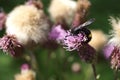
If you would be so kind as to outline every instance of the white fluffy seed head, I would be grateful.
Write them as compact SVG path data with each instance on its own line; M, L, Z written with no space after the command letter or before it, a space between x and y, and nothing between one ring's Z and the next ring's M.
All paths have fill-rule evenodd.
M48 10L53 21L55 21L55 22L59 20L59 19L63 19L68 23L66 24L71 24L74 14L76 10L76 3L78 2L71 0L52 0L50 6Z
M110 19L109 20L111 25L113 29L111 32L112 34L111 35L112 37L109 42L111 44L113 44L117 46L120 46L120 18L115 18L110 16Z
M37 9L35 6L31 5L21 5L17 7L14 10L9 13L7 18L6 21L6 33L9 35L14 35L21 44L25 46L30 46L32 44L36 44L41 43L46 40L48 32L49 32L49 25L46 17L42 9Z

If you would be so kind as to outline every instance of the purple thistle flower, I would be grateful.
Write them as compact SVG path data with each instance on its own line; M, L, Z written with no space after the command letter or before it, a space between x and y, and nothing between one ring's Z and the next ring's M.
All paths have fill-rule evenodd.
M22 64L21 69L23 71L31 69L30 68L30 66L26 63L24 64Z
M110 44L107 44L104 48L103 50L105 58L108 59L109 59L114 49L114 45Z
M78 53L80 58L84 61L90 63L95 63L96 57L96 50L87 43L86 44L87 39L86 35L82 33L80 33L76 35L73 34L69 31L68 30L67 34L64 39L62 45L63 43L63 47L68 51L78 50L77 51Z
M111 67L112 69L116 69L116 70L120 69L120 48L118 44L117 46L114 42L110 42L105 46L104 50L103 48L105 58L110 60Z
M95 55L96 52L94 48L89 45L88 44L88 43L91 39L92 38L90 30L85 27L89 25L93 22L94 22L94 19L91 19L89 20L77 27L74 27L68 31L67 32L67 33L63 39L62 44L64 48L68 51L70 51L77 50L81 59L87 62L93 63L96 61L94 61L96 57L96 53Z
M66 34L66 32L62 27L61 25L56 25L58 26L53 27L50 33L49 32L49 37L51 40L55 40L59 43L61 43L61 42L64 38Z
M63 45L66 50L71 51L79 49L82 45L83 42L87 40L86 36L83 35L85 34L80 33L76 35L73 34L69 31L67 31L67 33L65 37L62 42Z
M13 56L17 56L20 55L23 50L23 48L21 44L19 44L14 36L4 35L6 36L3 36L0 40L0 49L4 50L2 51L8 53L9 53ZM19 55L19 53L20 53L20 54Z
M115 70L120 69L120 47L116 46L115 46L110 57L110 61L112 69L117 69Z
M84 44L84 46L81 46L79 49L78 53L80 58L84 61L88 63L95 63L96 57L96 50L88 44Z
M112 32L111 37L111 38L108 42L107 47L105 47L104 51L104 55L108 57L110 60L111 65L112 69L115 69L116 71L120 69L120 44L119 46L120 42L120 26L119 28L120 24L120 19L118 18L109 17L111 18L109 20L111 25L113 29L111 32Z
M53 27L53 28L49 35L50 39L51 39L55 40L63 45L63 49L64 48L68 51L70 51L77 50L79 54L81 59L85 60L87 62L91 62L92 64L96 57L95 51L96 52L94 48L89 45L88 44L88 43L91 39L92 38L90 30L85 27L89 25L93 22L94 22L94 19L91 19L89 20L77 27L73 27L72 29L66 31L61 27L63 26L59 25L55 27Z

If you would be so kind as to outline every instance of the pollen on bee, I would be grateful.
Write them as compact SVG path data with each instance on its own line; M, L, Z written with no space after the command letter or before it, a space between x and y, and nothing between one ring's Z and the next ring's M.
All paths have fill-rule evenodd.
M88 34L90 35L87 37L91 38L92 36L92 34Z

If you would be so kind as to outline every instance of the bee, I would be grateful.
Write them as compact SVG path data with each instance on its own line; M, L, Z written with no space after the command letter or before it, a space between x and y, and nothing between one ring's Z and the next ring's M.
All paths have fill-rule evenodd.
M77 27L75 27L70 30L73 35L76 35L80 33L84 34L87 38L88 39L84 42L87 43L91 40L92 36L91 31L88 29L87 28L88 25L92 24L95 20L94 18L93 18L89 20Z

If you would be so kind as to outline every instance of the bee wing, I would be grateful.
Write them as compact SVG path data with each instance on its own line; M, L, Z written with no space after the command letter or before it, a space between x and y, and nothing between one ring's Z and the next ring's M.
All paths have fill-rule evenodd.
M80 26L80 27L84 27L89 25L95 21L95 18L93 18L87 21L81 25ZM79 26L78 25L78 27L79 27Z
M71 29L72 31L76 31L84 27L86 27L95 21L95 18L93 18L89 20L77 27Z

